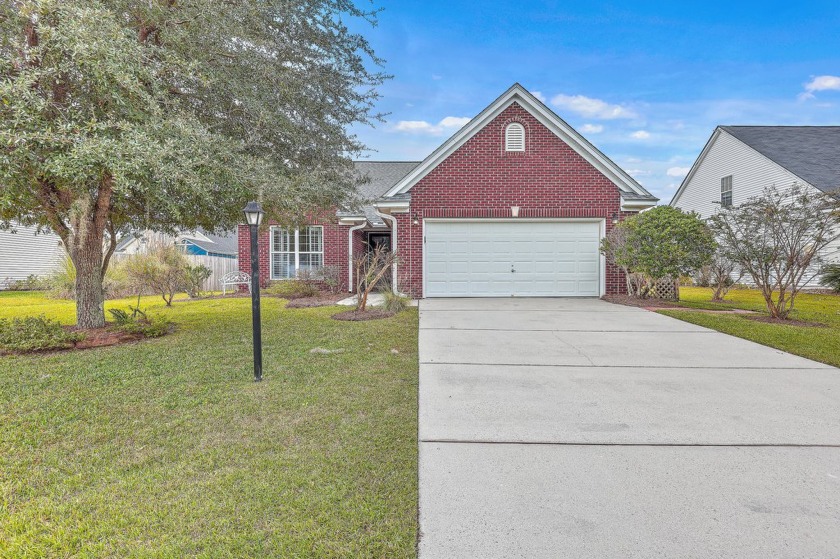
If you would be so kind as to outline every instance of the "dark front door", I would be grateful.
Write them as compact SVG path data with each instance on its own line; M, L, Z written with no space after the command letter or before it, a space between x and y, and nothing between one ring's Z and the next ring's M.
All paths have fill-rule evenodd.
M391 250L391 233L379 233L369 232L367 240L367 248L368 254L371 254L376 248L381 247L388 251ZM376 291L387 291L391 289L391 273L387 272L378 283L376 287Z

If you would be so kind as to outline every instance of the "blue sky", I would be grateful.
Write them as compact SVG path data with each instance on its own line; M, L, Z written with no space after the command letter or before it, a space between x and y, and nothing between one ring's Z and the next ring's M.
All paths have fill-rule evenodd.
M370 160L420 160L516 81L541 97L556 112L666 203L717 124L840 124L840 4L836 1L621 2L501 1L379 0L376 5L383 8L377 28L357 28L369 38L378 55L386 59L385 70L395 77L380 88L382 98L376 109L389 113L384 124L352 130L372 149Z

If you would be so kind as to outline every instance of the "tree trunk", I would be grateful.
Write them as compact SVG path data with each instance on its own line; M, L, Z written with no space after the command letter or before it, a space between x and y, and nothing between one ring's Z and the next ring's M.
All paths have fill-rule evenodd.
M103 276L102 263L103 265L102 234L97 235L95 231L88 231L88 234L77 245L72 258L76 269L75 289L76 297L77 326L81 328L96 328L105 326Z

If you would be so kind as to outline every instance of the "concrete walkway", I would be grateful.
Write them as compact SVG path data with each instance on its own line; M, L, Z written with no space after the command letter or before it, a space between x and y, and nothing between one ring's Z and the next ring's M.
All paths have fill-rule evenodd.
M588 299L436 299L420 303L420 559L487 558L737 557L742 558L836 558L840 549L840 370L643 310Z

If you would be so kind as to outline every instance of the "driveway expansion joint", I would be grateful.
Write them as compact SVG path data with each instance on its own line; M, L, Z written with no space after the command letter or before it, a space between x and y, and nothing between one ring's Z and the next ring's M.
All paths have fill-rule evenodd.
M522 445L545 446L592 447L655 447L702 448L706 447L713 448L831 448L840 449L840 443L834 444L809 444L787 443L652 443L616 442L575 442L553 441L507 441L485 440L437 439L420 439L420 443L437 444L497 445Z

